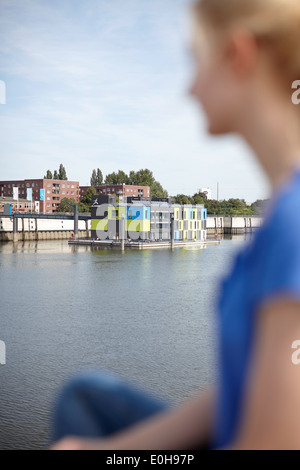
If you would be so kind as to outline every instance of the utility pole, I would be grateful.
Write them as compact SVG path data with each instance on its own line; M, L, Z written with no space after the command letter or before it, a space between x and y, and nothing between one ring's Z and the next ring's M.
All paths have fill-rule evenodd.
M74 238L77 239L78 233L78 215L78 206L76 205L71 205L70 203L66 202L65 204L73 208L74 210Z
M219 181L217 184L217 201L219 201Z

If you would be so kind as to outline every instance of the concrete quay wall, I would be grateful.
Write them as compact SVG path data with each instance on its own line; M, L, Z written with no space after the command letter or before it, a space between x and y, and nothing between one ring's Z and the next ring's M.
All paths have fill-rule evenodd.
M0 217L0 241L21 241L44 240L49 240L70 239L74 231L74 220L59 219L27 218L17 218L17 233L13 233L13 217ZM78 220L78 237L91 237L91 220Z
M207 234L209 235L217 233L220 234L241 234L257 230L261 226L263 221L263 217L233 216L235 217L224 216L207 216Z

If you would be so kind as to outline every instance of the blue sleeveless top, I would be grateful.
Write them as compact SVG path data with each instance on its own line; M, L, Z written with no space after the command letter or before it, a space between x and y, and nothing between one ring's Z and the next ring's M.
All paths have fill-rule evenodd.
M219 448L230 445L233 441L238 430L244 392L255 332L256 318L261 303L267 299L282 294L287 294L300 301L300 170L296 170L288 182L275 195L268 209L263 225L255 234L252 239L236 257L230 275L222 282L219 303L220 365L215 429L213 443L213 448Z

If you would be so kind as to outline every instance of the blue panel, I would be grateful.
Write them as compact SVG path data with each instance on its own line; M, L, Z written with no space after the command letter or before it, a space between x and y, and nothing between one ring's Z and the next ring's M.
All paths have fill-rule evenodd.
M150 220L150 207L145 207L144 210L144 220Z
M202 220L207 220L207 209L203 209L202 211L202 215L201 216Z
M134 207L128 206L126 209L126 219L129 220L144 220L144 211L142 206Z
M174 231L174 238L175 240L179 240L179 231Z

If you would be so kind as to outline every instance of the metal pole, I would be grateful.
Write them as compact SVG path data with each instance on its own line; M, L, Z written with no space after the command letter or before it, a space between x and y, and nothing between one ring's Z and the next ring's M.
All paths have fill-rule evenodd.
M122 214L120 222L121 222L121 228L120 232L121 242L121 251L124 252L125 250L125 219L124 214Z
M76 239L78 236L78 206L76 206L78 205L74 206L74 238Z
M17 242L18 240L18 219L14 213L13 218L13 242Z
M171 248L174 249L174 214L171 214Z

